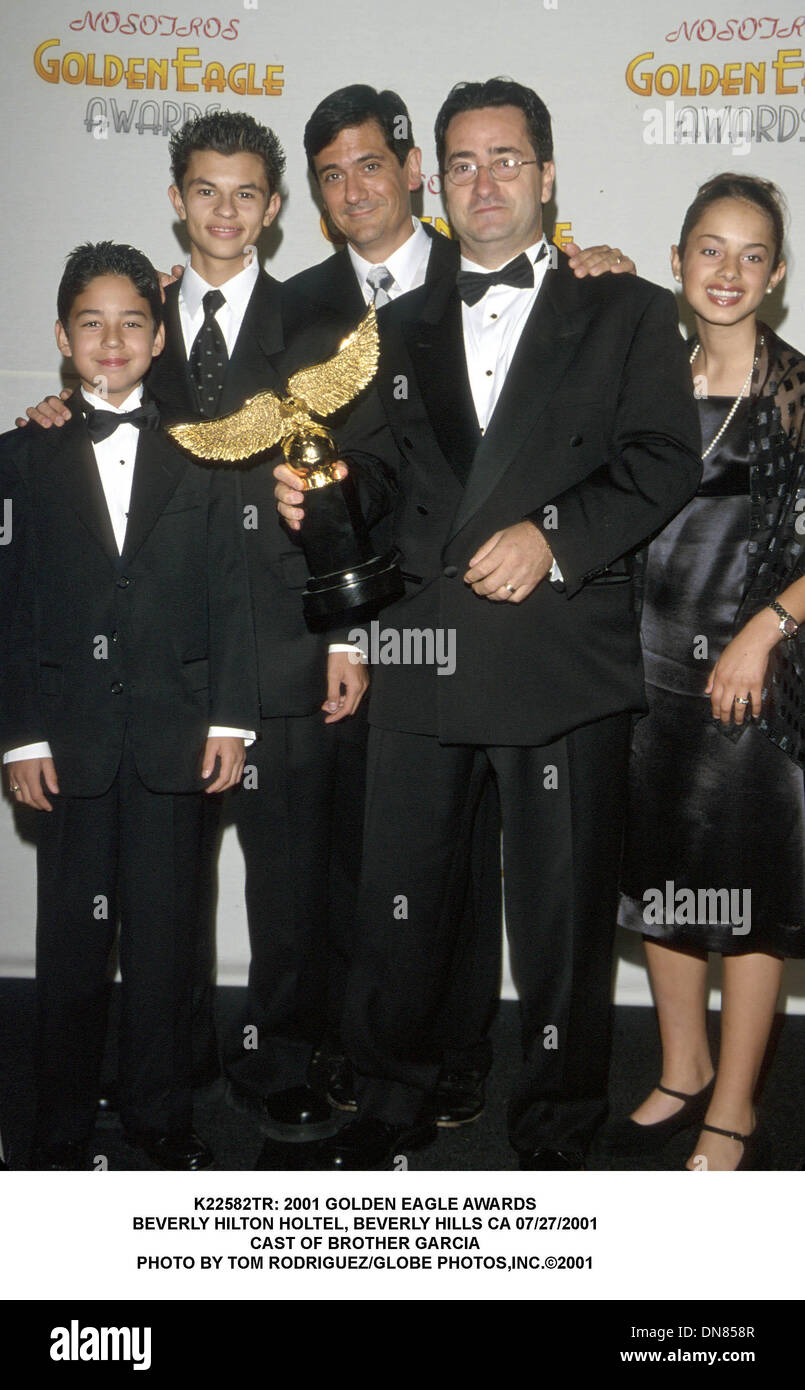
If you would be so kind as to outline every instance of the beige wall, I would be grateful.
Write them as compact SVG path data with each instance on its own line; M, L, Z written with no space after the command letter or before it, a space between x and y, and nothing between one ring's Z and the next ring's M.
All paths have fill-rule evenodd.
M536 87L553 111L558 172L555 213L563 238L618 243L634 256L643 275L671 287L667 252L698 182L724 167L777 179L790 198L793 244L805 233L805 186L801 181L802 36L784 31L796 13L793 6L776 6L789 20L746 21L739 34L732 4L711 0L705 10L716 22L680 28L689 8L679 2L624 0L614 7L587 0L509 0L493 25L486 0L441 9L429 0L406 0L394 33L379 37L380 11L368 0L277 7L266 0L240 3L176 0L175 20L134 17L136 33L122 33L114 11L56 0L5 0L2 64L6 190L15 190L3 225L6 253L0 362L0 428L8 428L21 407L58 385L60 361L52 339L55 290L65 253L82 240L109 237L138 244L163 268L182 255L166 193L169 177L164 121L181 119L185 104L243 108L276 129L288 152L287 196L277 233L264 248L270 270L281 279L327 254L308 184L301 144L303 123L318 100L337 85L362 80L399 90L409 104L427 175L422 211L434 219L442 216L431 136L433 116L452 81L507 73ZM32 969L34 869L32 848L18 837L7 800L0 801L0 974L26 974ZM219 938L222 981L244 980L247 957L240 854L229 831L222 856ZM673 102L731 112L735 144L673 144ZM771 303L773 321L787 339L805 345L804 282L791 249L788 282ZM252 63L252 86L265 80L275 94L177 90L222 75L236 83L247 76ZM643 970L630 959L619 963L618 998L647 1002ZM791 966L791 1008L805 1008L805 968ZM763 141L744 145L738 109L747 108ZM707 96L674 94L674 86L700 89L703 63L705 84L720 78L723 88ZM157 86L139 89L151 58ZM206 34L192 31L195 15L206 20ZM84 16L99 17L94 33Z

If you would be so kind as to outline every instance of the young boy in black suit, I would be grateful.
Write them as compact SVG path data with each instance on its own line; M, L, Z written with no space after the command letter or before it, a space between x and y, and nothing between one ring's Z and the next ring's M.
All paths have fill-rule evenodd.
M12 537L0 551L2 683L0 687L0 741L14 799L38 811L37 1034L38 1101L33 1166L52 1170L88 1167L106 1025L109 958L119 917L121 926L120 1111L127 1137L163 1169L209 1168L213 1155L192 1129L190 1003L204 796L236 784L257 719L256 666L248 587L234 481L224 470L204 470L181 455L159 430L158 408L143 395L143 378L165 343L159 277L144 256L131 248L107 242L80 247L69 258L58 292L57 346L74 362L81 384L70 399L71 420L59 431L15 431L0 439L0 496L11 501Z
M266 1133L276 1139L316 1139L334 1128L328 1104L307 1084L311 1058L327 1027L327 952L331 921L351 921L359 862L364 764L361 751L339 736L369 684L365 668L350 661L348 650L329 650L333 639L306 629L300 595L309 574L302 552L276 520L271 469L263 462L235 474L242 509L237 528L246 549L259 668L260 737L249 755L250 773L231 804L246 863L246 896L251 953L248 994L243 1016L222 1045L232 1103L253 1113ZM314 359L319 342L286 344L279 283L260 267L255 245L278 213L285 156L274 133L242 112L215 112L186 123L171 139L171 202L188 235L191 250L183 275L165 290L165 346L148 379L165 423L222 415L239 408L247 397L268 388L283 394L288 373ZM215 1078L219 1065L213 1017L214 929L214 867L222 817L217 797L207 799L193 1007L194 1082L201 1085ZM305 893L287 897L283 875L288 856L301 856ZM343 334L330 334L320 356L327 356ZM296 831L303 822L306 829L300 845Z

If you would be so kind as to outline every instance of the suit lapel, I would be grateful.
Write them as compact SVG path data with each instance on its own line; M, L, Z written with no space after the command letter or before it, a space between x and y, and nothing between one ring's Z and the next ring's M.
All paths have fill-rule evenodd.
M282 388L281 378L271 360L283 353L284 341L279 283L261 270L252 292L227 370L218 411L219 416L238 409L246 398L262 390Z
M80 391L76 391L67 403L73 417L69 423L63 426L61 432L51 431L54 441L61 446L57 458L53 463L53 474L73 509L113 565L117 563L118 553L113 529L92 445L87 432L85 421L86 405Z
M261 270L256 281L226 373L218 414L226 414L240 407L246 397L264 389L275 389L281 385L281 379L269 360L281 354L284 345L279 283ZM166 289L166 342L164 351L155 361L148 378L149 389L158 401L167 423L199 417L195 386L190 373L179 312L179 284L174 284Z
M462 328L460 300L454 290L453 280L442 278L428 297L422 318L403 323L403 332L430 423L442 452L461 483L466 484L473 458L481 438L467 371Z
M353 267L345 246L332 258L327 267L328 273L321 297L321 301L325 306L343 316L351 322L357 323L366 311L366 305Z
M166 340L163 353L155 359L147 378L149 392L156 398L167 421L171 422L199 416L195 387L190 374L179 314L179 283L167 287L165 294Z
M122 561L130 561L142 546L186 470L193 465L159 432L140 431L136 456L127 527L121 557Z
M484 503L500 480L536 423L572 359L587 326L590 310L580 305L576 281L560 254L557 270L548 269L536 301L524 327L501 393L485 433L476 451L467 485L453 521L450 535L455 535Z
M429 287L434 286L444 275L454 280L460 266L460 255L457 241L447 237L436 231L426 223L422 223L424 228L430 239L430 249L425 284Z

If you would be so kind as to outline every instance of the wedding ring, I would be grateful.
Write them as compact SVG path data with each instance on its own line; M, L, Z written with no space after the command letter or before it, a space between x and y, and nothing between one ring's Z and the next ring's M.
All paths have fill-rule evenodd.
M15 793L19 792L21 789L18 784L11 784L11 791Z
M750 702L750 697L743 698L735 696L734 703L740 705L748 705Z
M623 258L619 253L618 255L615 263L619 265L620 264L622 263Z
M515 591L515 586L509 585L511 584L506 584L505 587L509 593L514 593Z

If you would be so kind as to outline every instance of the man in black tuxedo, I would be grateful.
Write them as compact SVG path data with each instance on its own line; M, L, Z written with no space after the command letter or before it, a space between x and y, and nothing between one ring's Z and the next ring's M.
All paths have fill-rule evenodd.
M421 150L416 146L409 112L397 93L355 83L329 94L315 109L305 127L304 144L310 170L331 227L345 242L336 253L294 276L283 284L283 311L288 337L297 344L297 360L327 355L354 328L372 302L378 307L424 284L432 286L455 275L459 253L455 243L412 215L411 198L421 185ZM496 1009L500 971L500 852L494 787L490 788L477 817L473 878L465 909L472 924L456 984L451 1028L446 1030L443 1063L434 1098L437 1122L449 1128L476 1120L484 1107L484 1081L492 1060L488 1032ZM341 1049L340 1020L353 946L354 911L331 916L329 979L330 1017L329 1055L325 1057L328 1096L342 1109L354 1109L354 1081ZM338 791L342 832L355 835L358 864L363 818L363 786L368 728L365 703L337 732L343 766L357 771ZM354 903L356 883L342 884L340 899ZM349 796L360 770L360 796Z
M458 245L412 215L412 198L422 185L421 150L415 143L410 114L398 93L354 83L327 95L314 110L305 127L304 144L310 170L331 227L346 243L333 255L292 277L282 286L286 337L297 345L297 361L333 350L373 303L379 308L423 286L434 292L440 283L452 284L459 265ZM484 1106L484 1081L492 1060L489 1033L499 991L501 914L499 824L496 786L489 780L474 821L471 883L466 901L467 927L461 959L454 963L452 1005L445 1010L442 1066L434 1097L436 1122L448 1128L477 1119ZM331 920L333 952L329 971L333 1041L337 1044L353 935L352 917L342 913ZM571 263L580 276L609 270L634 271L634 264L617 249L595 247L583 252L573 245ZM364 766L367 726L365 705L337 730L343 756ZM328 1095L341 1106L349 1109L355 1086L337 1051L330 1061ZM343 824L356 828L362 823L363 797L345 802Z
M37 812L37 1054L38 1100L34 1164L46 1168L87 1168L105 1037L109 960L119 916L122 1007L120 1038L121 1116L128 1135L162 1168L208 1168L213 1156L192 1130L190 1039L192 972L204 797L235 785L244 764L244 738L253 738L257 715L256 661L234 479L190 463L159 431L159 410L143 396L142 377L163 346L162 301L156 273L141 253L109 242L79 247L68 260L59 291L57 342L77 369L82 385L70 398L71 418L62 430L8 433L0 445L0 494L11 501L12 536L0 553L4 599L1 622L0 739L13 796Z
M437 1070L441 1013L461 935L456 905L466 881L473 814L487 780L494 775L501 801L507 926L522 1012L524 1064L510 1107L510 1138L524 1168L580 1168L592 1133L605 1114L610 1025L610 977L630 714L645 707L629 558L693 494L700 472L698 427L672 296L634 277L575 280L561 256L554 270L542 227L542 207L551 196L554 173L550 115L535 93L507 79L455 87L436 118L437 152L463 263L457 280L417 291L381 314L383 349L376 400L354 417L348 460L359 474L379 456L399 470L394 532L407 571L422 581L381 616L386 629L455 633L456 673L442 679L433 664L379 666L372 695L364 853L356 955L346 1003L345 1036L359 1075L359 1118L320 1150L321 1167L358 1168L384 1165L399 1147L432 1137L424 1102ZM291 525L301 524L303 499L281 467L277 495Z

